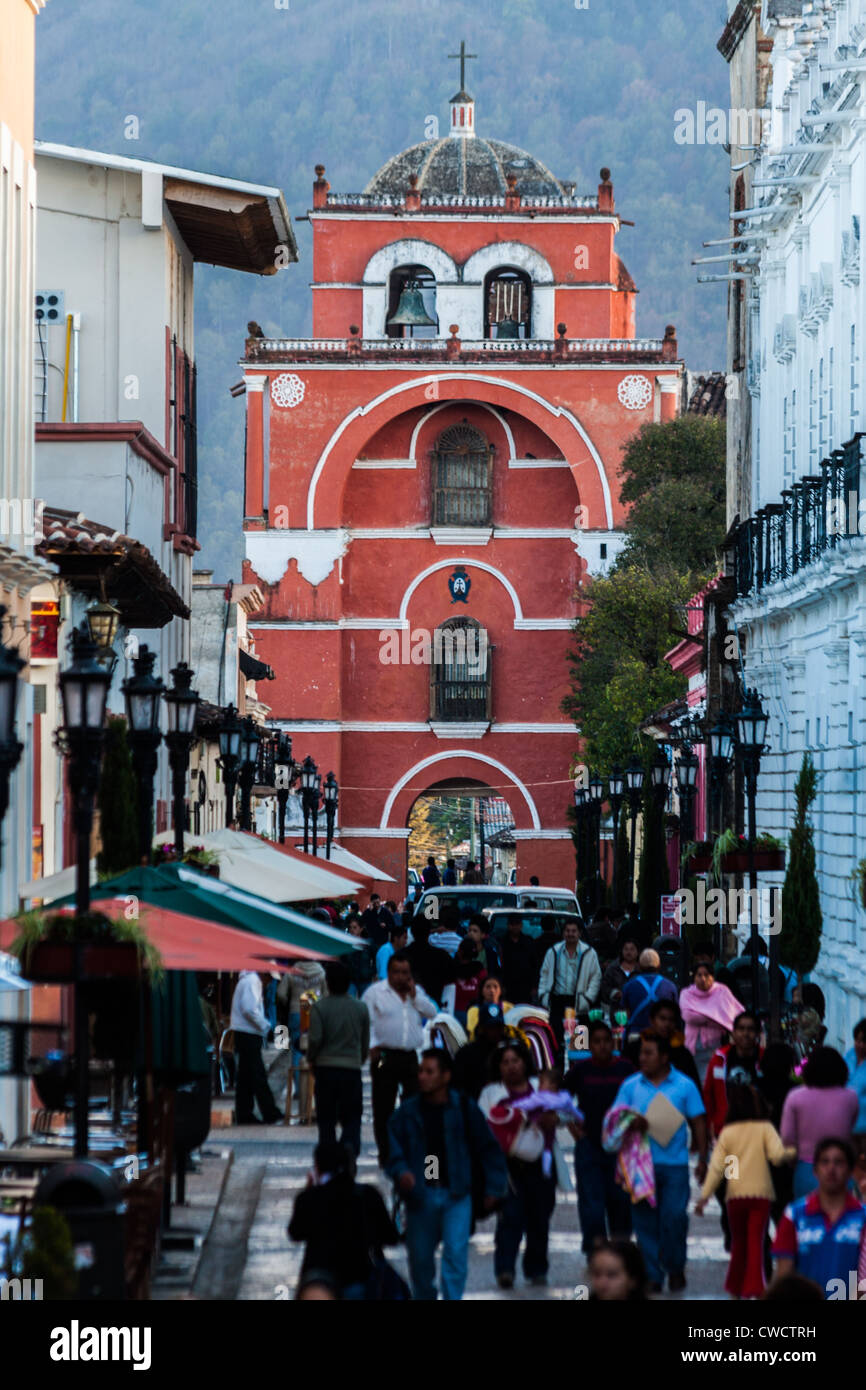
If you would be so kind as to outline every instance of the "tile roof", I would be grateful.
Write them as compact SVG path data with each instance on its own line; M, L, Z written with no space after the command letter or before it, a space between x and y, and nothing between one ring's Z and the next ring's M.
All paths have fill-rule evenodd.
M726 373L716 372L705 376L701 375L694 379L694 387L687 406L687 413L716 417L722 419L726 419Z
M174 617L189 618L190 611L150 551L134 538L90 520L84 514L45 506L42 518L43 538L36 547L38 554L58 566L62 577L74 587L86 593L100 594L104 583L106 591L119 607L125 627L162 627Z

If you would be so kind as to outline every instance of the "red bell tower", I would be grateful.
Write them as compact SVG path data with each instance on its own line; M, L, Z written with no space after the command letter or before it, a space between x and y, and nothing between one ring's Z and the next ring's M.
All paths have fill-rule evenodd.
M580 194L528 153L478 132L461 50L461 85L451 102L449 133L396 154L359 193L332 193L320 165L313 188L313 339L248 339L243 363L247 409L245 580L259 584L267 603L252 625L259 655L277 672L271 701L275 720L341 782L339 836L346 846L404 879L408 814L417 796L437 789L482 788L507 799L515 820L519 881L574 885L574 852L566 817L578 736L559 708L567 689L569 637L581 575L605 571L624 541L618 474L622 443L644 422L677 414L683 373L673 327L661 341L635 338L635 285L614 247L619 222L608 169L593 194Z

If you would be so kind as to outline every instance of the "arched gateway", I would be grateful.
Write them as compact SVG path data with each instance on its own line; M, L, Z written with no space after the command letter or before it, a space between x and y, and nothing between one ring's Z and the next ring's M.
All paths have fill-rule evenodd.
M341 783L338 836L351 848L404 882L410 807L433 787L481 786L511 807L519 882L533 873L551 883L573 884L574 855L566 817L578 737L559 709L568 686L569 633L581 576L606 569L623 542L617 471L623 442L645 422L676 414L682 373L672 328L663 341L635 339L635 286L613 247L619 224L608 170L594 193L580 196L529 154L477 133L474 104L471 121L456 119L445 139L412 147L391 159L359 195L333 193L319 169L310 216L315 247L312 340L251 339L243 362L247 412L245 576L266 594L266 610L252 625L259 653L277 674L269 697L275 719Z

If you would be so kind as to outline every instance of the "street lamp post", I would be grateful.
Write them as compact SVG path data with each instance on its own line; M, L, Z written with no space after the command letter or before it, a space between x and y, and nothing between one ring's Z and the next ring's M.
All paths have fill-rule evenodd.
M168 710L168 731L166 735L172 779L172 789L175 853L181 858L184 851L185 790L191 749L195 739L195 725L199 696L191 687L194 673L185 661L172 670L172 686L163 694Z
M644 776L644 770L640 758L634 755L625 769L626 796L628 801L630 817L629 888L630 901L634 898L634 882L636 851L636 828L637 816L641 806Z
M278 839L281 844L285 842L285 824L287 805L294 772L294 764L292 754L292 740L290 736L281 731L277 736L274 755L275 769L275 784L278 807Z
M235 816L235 798L241 754L242 728L236 707L232 703L225 709L219 729L220 765L225 783L226 811L226 827L233 827Z
M604 784L599 774L595 774L590 779L589 788L590 802L592 811L591 822L591 831L592 853L595 883L593 898L594 907L598 908L602 901L602 887L603 877L601 867L601 814L604 797Z
M76 1066L75 1157L86 1157L88 1150L88 1064L89 1060L88 1017L85 995L82 987L83 946L80 923L90 910L90 840L103 744L106 703L111 679L110 671L96 661L96 647L83 624L71 634L72 663L59 676L63 716L62 741L69 760L68 781L72 798L76 841L76 916L78 920L75 947L75 1032Z
M711 813L712 829L717 833L721 832L722 804L725 783L734 753L736 734L734 727L726 714L721 714L719 719L710 731L709 737L711 791Z
M584 881L585 875L585 839L586 817L586 804L589 798L588 790L584 787L576 787L574 789L574 798L576 833L577 882L579 891Z
M162 736L159 725L160 715L160 700L165 687L162 680L153 674L157 654L142 644L133 662L133 675L124 680L122 687L126 708L128 730L127 737L130 745L137 786L139 858L144 864L150 860L153 832L154 781L158 763L158 749Z
M315 763L311 756L307 755L302 766L300 775L304 826L304 854L309 853L309 823L312 816L313 836L313 855L317 855L317 821L319 798L319 791L321 780Z
M612 811L613 831L613 867L612 871L613 887L613 900L617 904L618 880L619 836L619 822L620 810L623 799L625 781L622 770L618 764L613 764L608 780L609 796Z
M768 719L757 690L746 690L743 705L736 715L737 737L737 750L745 777L747 808L750 943L751 957L752 1009L759 1008L760 963L758 950L759 930L756 911L757 893L757 874L754 863L754 843L756 836L756 810L757 782L761 757L767 746L765 741ZM780 1000L778 986L778 939L771 931L769 966L770 988L770 1041L778 1041L780 1034Z
M326 858L330 860L334 831L335 821L339 797L339 786L333 771L329 771L325 780L323 791L325 817L326 815Z
M0 642L0 825L4 819L9 806L11 777L25 747L16 737L16 709L19 685L19 673L27 663L17 653ZM0 625L8 610L0 604Z
M694 802L699 761L690 744L686 743L682 748L676 767L677 786L681 803L680 825L681 829L681 841L688 843L694 839Z
M246 716L242 722L242 747L239 780L241 792L241 829L248 831L252 829L251 795L254 784L262 735L260 728L250 716Z

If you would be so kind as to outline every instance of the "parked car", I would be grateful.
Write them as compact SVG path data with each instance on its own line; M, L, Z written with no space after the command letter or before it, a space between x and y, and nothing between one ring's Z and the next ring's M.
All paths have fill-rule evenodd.
M420 872L416 869L409 867L407 875L407 888L411 888L414 886L422 887L422 880Z
M560 940L567 922L575 922L580 928L581 920L576 913L550 910L525 909L518 909L523 925L523 934L532 939L540 937L543 932L552 928ZM497 939L505 938L509 918L514 915L515 909L494 909L486 912L490 926L491 935Z
M456 908L460 923L464 928L473 915L498 909L522 909L528 901L538 909L570 914L580 919L580 910L574 893L567 889L540 886L530 888L526 886L458 885L424 890L416 905L415 914L435 921L446 905Z

